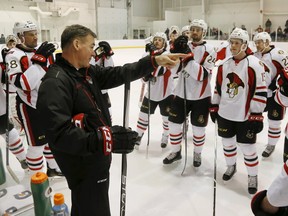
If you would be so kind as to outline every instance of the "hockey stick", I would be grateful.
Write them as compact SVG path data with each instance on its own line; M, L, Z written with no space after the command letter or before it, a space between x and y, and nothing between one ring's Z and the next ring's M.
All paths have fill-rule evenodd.
M11 176L15 181L18 185L20 182L18 178L11 168L9 162L9 126L10 122L9 117L9 82L8 75L9 74L5 73L6 92L6 135L5 139L6 141L6 167L8 171Z
M145 87L146 84L143 82L141 86L141 88L140 93L138 106L141 107L144 95Z
M127 156L124 152L122 155L122 159L121 178L121 186L120 205L120 216L125 216L126 206L126 187L127 167ZM129 72L126 77L124 89L124 101L123 120L123 126L126 128L128 128L129 122L129 114L130 94L130 72Z
M150 105L151 105L150 101L151 97L150 99L151 90L150 92L151 86L151 82L152 81L148 80L148 123L147 121L148 125L148 135L147 139L146 154L146 158L148 158L148 153L150 141Z
M216 180L217 174L216 176L217 168L217 141L218 127L217 118L215 121L215 134L214 151L214 172L213 187L214 191L213 189L213 216L217 215L216 214L216 188L217 178Z
M184 123L184 133L185 149L185 156L184 165L181 175L183 175L185 171L187 163L187 150L188 146L187 141L187 119L186 117L187 113L187 109L186 104L187 100L186 83L186 79L185 74L187 73L183 74L183 78L184 92L184 114L185 118Z

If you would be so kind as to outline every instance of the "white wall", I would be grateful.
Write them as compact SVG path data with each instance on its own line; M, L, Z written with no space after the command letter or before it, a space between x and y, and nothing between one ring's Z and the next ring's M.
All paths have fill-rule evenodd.
M272 30L276 29L280 25L284 30L284 24L288 17L287 0L263 0L264 5L263 14L263 23L261 23L260 0L246 1L243 2L230 0L210 0L204 1L209 3L206 7L206 14L202 13L201 1L175 0L167 0L163 1L163 6L170 8L163 13L160 0L132 0L132 19L130 27L125 20L129 19L127 12L126 0L53 0L53 3L38 3L39 8L44 12L53 12L53 16L43 16L36 12L29 10L29 6L37 6L36 0L0 0L0 33L7 35L12 33L12 28L15 22L21 20L30 20L39 24L39 29L50 30L50 36L51 40L60 40L60 36L65 26L76 23L84 25L90 28L97 33L100 39L121 39L128 29L147 29L146 35L153 34L157 31L163 31L172 25L177 25L181 27L188 24L188 19L204 18L211 27L218 27L225 32L229 32L232 28L234 23L238 26L244 23L249 32L260 24L263 26L268 17L272 22ZM72 7L79 9L77 12L72 12L65 17L55 15L60 11L63 13ZM162 17L166 18L161 20Z

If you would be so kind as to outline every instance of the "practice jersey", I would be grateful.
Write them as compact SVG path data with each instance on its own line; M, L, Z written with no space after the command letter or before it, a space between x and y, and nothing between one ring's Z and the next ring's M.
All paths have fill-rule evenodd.
M263 54L260 52L256 52L254 55L263 62L268 67L269 71L268 75L266 75L266 81L267 87L271 86L267 91L268 98L272 96L272 92L275 90L276 86L276 80L279 74L283 69L288 67L288 56L287 52L286 52L281 49L274 47L276 46L271 45L270 47L273 48L268 52ZM272 82L273 85L271 85Z
M36 64L32 64L31 60L30 60L33 55L35 50L30 49L29 51L22 46L17 45L16 47L11 49L6 56L7 70L6 68L8 74L10 83L16 88L16 92L23 102L32 107L32 108L36 108L36 105L38 93L38 89L41 83L41 79L46 73L44 69L40 65Z
M273 206L280 207L288 206L288 161L286 161L285 165L284 163L280 176L279 174L275 180L274 178L274 180L270 186L267 191L267 198L268 200Z
M186 95L186 99L191 100L197 100L205 98L211 96L211 87L210 83L212 75L212 70L214 66L216 55L215 50L214 52L214 47L210 45L205 42L201 43L203 44L195 45L189 42L189 46L194 56L194 60L189 61L187 65L183 70L178 73L179 79L178 77L178 82L176 86L174 94L184 99L184 78L185 76Z
M230 48L230 44L229 41L224 41L218 46L220 47L215 48L216 54L216 61L217 63L215 64L220 65L224 61L229 58L233 56L232 55ZM251 48L249 46L246 51L247 54L252 54L253 52Z
M218 104L219 106L218 114L222 117L229 120L238 122L242 122L248 119L248 113L262 113L266 105L267 93L267 89L265 79L265 71L263 63L253 55L249 55L241 60L236 60L232 57L219 66L217 72L215 89L212 101L212 104Z
M165 67L160 66L155 69L153 73L156 74L161 74L152 78L150 81L150 100L158 102L163 100L172 94L173 94L174 86L173 73L175 72L168 69ZM145 97L148 98L149 97L148 92L149 88L148 81L146 82L147 88L147 92L145 93ZM143 57L150 54L146 53ZM168 53L167 51L162 54L164 54Z

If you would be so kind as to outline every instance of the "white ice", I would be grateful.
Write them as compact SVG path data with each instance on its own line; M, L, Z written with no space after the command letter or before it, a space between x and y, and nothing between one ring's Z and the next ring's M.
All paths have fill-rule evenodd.
M162 129L162 120L157 107L155 114L151 116L150 138L149 147L147 147L147 130L144 136L139 151L135 151L127 156L128 164L126 193L126 216L192 216L213 216L214 174L215 152L213 147L217 146L217 159L216 163L217 167L216 174L217 179L216 188L216 205L215 207L217 216L251 216L250 203L251 197L248 193L247 188L247 172L243 162L243 156L241 152L238 152L237 169L238 170L232 180L224 184L222 180L222 176L226 169L222 148L221 140L215 136L215 126L210 120L206 130L206 140L202 155L202 165L196 170L192 165L192 155L193 151L191 125L188 131L188 158L186 170L182 177L181 174L184 164L184 157L181 162L175 163L171 165L163 165L162 161L169 153L169 146L162 151L160 144ZM259 157L259 161L258 190L266 189L272 181L280 172L282 164L282 157L284 138L283 132L275 151L270 158L266 159L262 158L261 154L267 143L267 120L265 117L265 126L263 131L258 135L257 146ZM112 216L120 215L120 189L121 167L121 155L114 154L110 171L111 175L110 184L110 203ZM113 124L123 125L123 110L124 90L123 86L108 91L112 102ZM131 94L129 116L129 126L136 130L136 126L139 110L138 104L141 84L139 80L131 83ZM133 49L114 49L115 54L113 57L116 65L122 65L127 62L132 62L138 60L143 55L143 48L135 48ZM57 192L62 192L65 196L66 204L71 208L70 193L65 180L57 180L49 182L53 190L52 195ZM22 170L18 162L10 152L10 159L11 167L21 180L21 183L29 187L29 179ZM0 188L15 185L15 183L6 171L7 182L3 185ZM1 137L0 143L5 164L5 142ZM287 116L282 124L282 131L283 131L287 121ZM30 211L21 215L33 215ZM184 148L182 148L182 155L184 156ZM146 157L146 152L148 148L148 157Z

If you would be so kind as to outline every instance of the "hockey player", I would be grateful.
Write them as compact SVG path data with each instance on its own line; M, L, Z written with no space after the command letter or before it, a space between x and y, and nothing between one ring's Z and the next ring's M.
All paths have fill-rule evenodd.
M255 56L261 60L269 68L269 72L266 77L267 93L267 103L266 108L268 119L268 126L269 124L268 133L268 143L266 148L261 155L264 157L269 157L273 152L278 141L279 141L281 134L281 121L283 120L285 113L285 108L275 102L274 97L276 88L276 82L278 75L282 72L283 68L287 67L288 55L286 52L270 44L271 43L271 39L270 35L266 32L262 32L255 35L254 40L257 50ZM288 146L288 141L285 141L287 144Z
M9 149L16 157L20 163L23 170L28 168L28 166L26 162L26 152L23 145L22 140L20 139L18 131L14 128L14 126L10 121L9 123L9 127L7 124L6 105L6 94L3 88L4 83L1 83L0 86L0 132L1 136L5 139L6 138L6 134L5 134L7 127L8 126L9 134L9 141L8 146L9 144ZM1 64L0 69L0 77L4 76L5 67L6 66Z
M165 55L141 58L138 62L116 67L105 67L93 66L89 64L90 59L95 56L94 48L96 34L89 29L80 25L72 25L65 28L61 36L62 57L57 58L56 63L49 67L48 71L44 77L39 90L39 94L37 104L37 108L41 114L41 119L45 126L47 138L57 161L67 180L72 196L72 202L71 215L94 215L111 216L110 212L108 192L109 184L109 172L111 160L111 152L118 153L128 153L133 151L137 133L128 128L116 125L112 126L107 104L101 93L101 89L108 89L119 86L124 83L127 78L131 81L147 75L153 71L158 65L166 67L174 67L183 55Z
M267 190L261 191L254 196L251 202L251 208L255 216L288 216L288 159L284 164L281 173L274 180ZM288 107L288 73L288 68L286 64L286 68L281 72L277 82L278 82L279 86L276 90L275 96L275 101L280 104L284 107Z
M215 89L210 110L211 118L214 123L217 118L218 126L218 134L222 139L223 149L226 162L228 167L222 178L225 181L230 180L236 172L237 146L237 142L244 156L244 160L248 173L248 192L252 194L256 193L258 185L257 181L258 167L258 158L255 144L257 133L261 132L263 128L263 118L262 113L266 105L267 90L265 80L265 71L263 63L253 55L247 55L246 50L248 45L249 37L247 31L237 28L230 34L229 40L232 56L219 66L217 72Z
M191 39L191 35L190 26L188 25L186 25L182 27L181 31L181 35L186 36L188 37L188 41L192 40Z
M217 54L216 57L216 63L219 59L219 63L218 61L217 65L221 63L222 61L220 60L224 60L224 61L232 56L231 50L230 49L230 45L229 41L225 41L221 43L220 46L215 49ZM245 52L248 54L253 54L253 52L251 48L250 49L249 45L248 43L248 47ZM237 29L241 29L236 27L236 28L232 29L234 30Z
M50 57L55 50L54 45L45 42L35 51L36 46L37 48L38 34L38 30L36 25L29 21L23 21L19 22L16 22L13 29L13 33L18 37L21 43L16 45L16 47L11 49L6 55L7 71L10 83L15 87L17 92L16 103L17 114L24 128L27 140L28 146L26 158L29 167L30 175L35 172L42 171L43 165L43 153L47 163L47 174L49 177L56 176L62 176L61 172L48 145L45 137L45 133L42 127L43 122L40 121L39 114L36 108L36 104L38 93L38 89L42 78L46 72L48 58L50 59L48 63L52 63Z
M137 130L138 134L137 141L135 144L135 149L139 149L141 142L142 137L148 126L148 119L150 114L154 114L156 108L159 105L161 116L162 114L162 123L163 129L161 143L161 148L165 148L167 146L169 133L168 120L169 113L171 102L173 96L174 82L172 77L171 70L161 67L157 67L154 72L158 74L157 78L150 74L142 79L148 86L147 91L142 102L138 119L137 124ZM150 46L149 51L144 56L150 55L152 56L164 54L166 52L167 40L165 33L157 32L154 36L152 42L148 45ZM150 111L149 108L149 102L150 104ZM148 97L150 93L150 98Z
M100 41L98 44L98 46L95 50L95 58L92 58L90 62L93 65L97 65L103 67L114 67L114 62L112 57L114 54L114 53L109 43L105 41ZM111 119L112 119L112 114L111 101L107 90L101 90L101 91L103 95L106 99L109 107L109 111Z
M12 121L11 122L17 130L19 134L24 135L24 130L19 119L17 115L16 106L16 89L13 85L9 85L9 108L10 112L9 113L9 117ZM5 43L6 41L6 48L3 49L1 54L2 54L3 63L5 66L6 69L6 64L4 61L7 54L9 50L15 47L18 41L17 37L14 35L8 35L6 38ZM3 78L2 76L3 80L5 79L5 75L6 71L4 69ZM3 86L4 90L6 91L6 85Z
M169 40L168 42L167 51L169 51L175 40L179 35L180 33L178 26L174 26L174 25L170 27L169 30L169 36L168 40Z
M187 65L187 66L178 73L178 82L174 92L175 97L172 103L169 118L170 142L172 151L163 161L164 164L170 164L182 158L181 153L182 131L182 125L187 115L190 113L190 121L192 126L194 150L193 157L193 166L198 168L201 164L201 154L205 140L205 128L208 122L210 101L211 99L211 89L210 82L215 60L216 54L212 45L208 44L204 40L207 30L207 25L204 20L194 19L191 24L190 27L192 42L187 45L189 39L185 36L179 36L174 43L174 49L169 50L172 52L178 52L189 53L187 57L182 62ZM185 103L187 108L184 108Z

